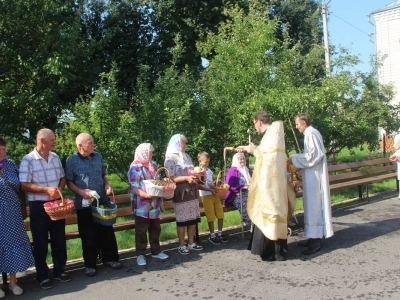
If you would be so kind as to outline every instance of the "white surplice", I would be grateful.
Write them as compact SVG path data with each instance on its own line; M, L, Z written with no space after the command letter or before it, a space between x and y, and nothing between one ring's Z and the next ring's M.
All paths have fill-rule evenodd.
M398 134L394 137L394 141L393 144L394 148L396 151L396 156L399 156L400 152L398 151L400 148L398 144L399 144L400 140L400 134ZM398 160L397 165L397 179L400 180L400 163Z
M304 153L292 155L292 160L293 166L297 168L303 169L302 179L303 183L304 222L305 226L305 238L330 238L333 234L330 194L327 161L322 137L318 130L310 126L304 132Z

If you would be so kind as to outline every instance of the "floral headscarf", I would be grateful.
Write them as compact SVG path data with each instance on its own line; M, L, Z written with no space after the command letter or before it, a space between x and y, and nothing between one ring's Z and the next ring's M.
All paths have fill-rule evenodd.
M141 164L147 168L153 176L157 169L155 165L150 161L149 162L150 156L150 152L154 151L154 150L153 146L149 143L142 143L136 148L134 158L132 164Z
M236 167L239 171L244 177L247 183L250 183L251 178L250 174L246 165L245 166L241 166L239 160L240 157L245 157L245 155L243 153L239 152L235 154L232 159L232 167Z

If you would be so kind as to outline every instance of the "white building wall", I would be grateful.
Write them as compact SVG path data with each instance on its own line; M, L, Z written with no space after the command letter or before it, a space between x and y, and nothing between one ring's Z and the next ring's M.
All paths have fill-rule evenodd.
M395 8L380 12L375 13L374 16L376 27L376 42L377 58L381 65L378 72L379 76L379 82L385 84L393 84L396 93L394 98L393 103L400 104L400 7Z

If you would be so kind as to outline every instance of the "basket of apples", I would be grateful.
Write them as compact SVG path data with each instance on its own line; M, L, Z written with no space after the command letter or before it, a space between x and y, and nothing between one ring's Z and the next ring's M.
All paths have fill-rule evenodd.
M68 198L64 199L60 191L59 190L60 197L61 195L61 200L56 200L47 202L43 204L45 211L49 216L51 220L58 220L63 219L71 215L75 207L74 206L74 200Z
M189 168L188 171L188 175L194 176L197 177L202 177L206 176L206 169L201 166L195 166L197 167Z
M218 191L218 192L217 196L222 200L224 200L226 194L230 186L226 183L221 180L220 177L222 176L223 172L224 171L220 171L218 174L217 178L213 183L213 187L215 187Z

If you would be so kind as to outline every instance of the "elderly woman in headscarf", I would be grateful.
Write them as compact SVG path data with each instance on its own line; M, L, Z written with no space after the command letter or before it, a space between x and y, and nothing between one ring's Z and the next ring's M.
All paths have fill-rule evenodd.
M225 182L230 186L225 196L224 206L231 207L236 206L240 213L241 213L243 222L247 225L250 225L250 220L247 213L247 207L248 187L250 183L252 173L250 169L246 166L246 159L244 153L236 153L232 159L232 167L228 170ZM242 198L240 201L240 190L242 190Z
M176 183L176 187L173 198L179 243L178 250L180 254L185 255L189 254L191 250L203 250L202 246L196 244L194 240L196 225L200 220L198 182L199 178L188 174L188 169L195 167L190 157L186 152L187 138L181 134L175 134L170 140L166 152L164 166L169 170L170 179ZM188 241L188 246L185 245L185 228L187 229Z
M152 162L154 147L149 143L141 143L136 149L133 162L131 164L128 174L128 178L130 185L131 201L132 211L135 218L135 243L137 255L137 264L141 266L146 265L145 251L148 243L147 236L147 231L149 235L152 258L165 259L169 256L161 251L159 238L161 233L160 218L160 214L162 202L162 198L153 196L147 193L144 180L154 179L157 168Z

